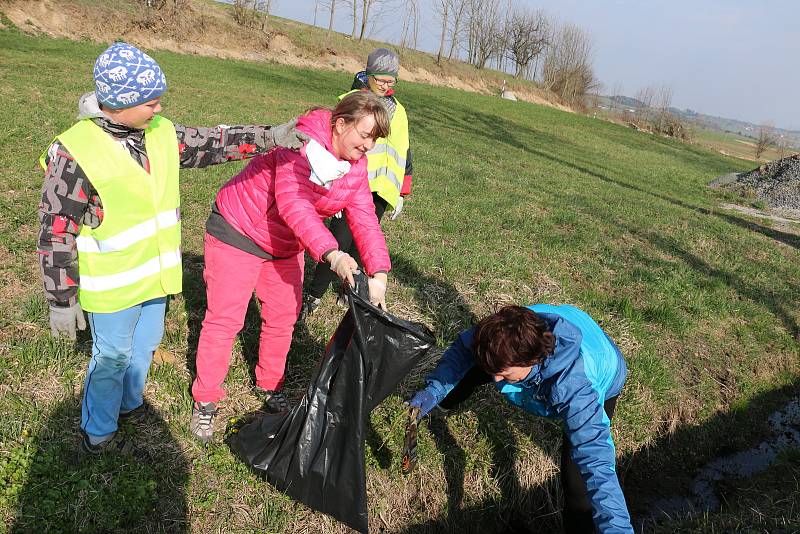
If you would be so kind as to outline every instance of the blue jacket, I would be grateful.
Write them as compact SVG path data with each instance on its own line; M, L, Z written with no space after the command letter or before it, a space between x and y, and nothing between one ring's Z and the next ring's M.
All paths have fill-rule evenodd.
M601 533L633 533L630 518L615 470L615 449L610 430L610 422L603 408L604 401L620 393L627 374L625 362L618 348L595 322L584 311L569 305L557 306L538 304L529 307L547 322L548 328L557 337L554 353L532 369L524 380L514 383L499 381L494 384L508 401L533 414L563 420L565 433L571 444L571 453L587 485L588 494L592 503L594 523ZM476 363L471 349L474 328L461 332L458 338L447 350L435 370L427 376L427 390L440 402Z

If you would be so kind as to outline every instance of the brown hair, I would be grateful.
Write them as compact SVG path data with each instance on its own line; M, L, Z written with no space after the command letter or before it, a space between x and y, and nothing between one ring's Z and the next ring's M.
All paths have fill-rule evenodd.
M494 375L510 367L524 367L538 364L554 351L555 337L547 328L547 323L533 311L527 308L518 306L505 306L496 313L485 318L475 326L472 348L477 365L490 375Z
M334 127L337 119L342 118L347 125L354 124L361 119L366 116L372 115L375 120L375 125L370 135L375 139L387 137L390 133L390 121L386 108L382 102L380 97L368 91L359 91L349 94L341 99L338 104L334 109L331 116L331 126Z

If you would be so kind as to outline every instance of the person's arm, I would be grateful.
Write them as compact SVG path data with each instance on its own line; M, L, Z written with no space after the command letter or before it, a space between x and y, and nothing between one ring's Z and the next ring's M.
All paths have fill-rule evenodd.
M76 240L89 204L89 199L96 194L84 172L68 152L60 143L56 142L50 147L39 209L40 227L37 244L37 251L46 299L51 306L64 308L76 305L79 280Z
M180 153L180 167L185 168L201 168L230 161L247 159L266 152L277 146L285 146L296 149L302 145L305 135L294 130L294 120L280 126L250 125L228 126L222 125L210 128L175 125Z
M610 421L604 412L603 403L585 375L576 373L576 376L570 376L554 389L552 396L553 406L565 422L565 432L571 444L571 456L577 465L586 484L587 490L593 509L593 518L598 531L604 534L617 533L633 534L630 517L615 469L615 449L610 430Z
M443 355L437 366L426 378L427 386L416 392L408 402L409 405L418 408L417 420L422 419L445 398L475 365L474 357L471 349L474 327L460 333L458 337Z
M457 338L445 352L434 370L426 376L427 389L434 397L438 405L447 395L476 364L472 350L472 344L475 327L473 327L459 333Z
M413 167L413 157L411 147L409 146L406 157L406 164L403 182L400 193L401 196L404 197L411 194L412 181Z
M354 242L361 256L367 274L373 277L376 273L383 272L387 273L392 269L385 238L375 213L375 207L372 194L370 190L368 181L365 176L360 188L352 194L347 205L344 209L348 225L352 233Z

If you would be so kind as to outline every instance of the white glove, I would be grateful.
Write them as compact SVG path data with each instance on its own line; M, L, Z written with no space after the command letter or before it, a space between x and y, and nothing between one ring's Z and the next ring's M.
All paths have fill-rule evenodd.
M81 306L77 303L67 307L50 306L50 315L49 319L52 337L57 337L62 336L72 339L76 339L76 328L82 330L86 330L86 323Z
M358 271L358 264L350 255L342 251L336 250L327 255L327 260L329 261L331 270L334 271L342 282L347 282L351 288L354 284L353 273Z
M369 297L370 302L383 310L387 310L385 297L387 290L387 284L386 275L382 273L368 279Z
M404 205L404 196L399 196L398 199L393 211L390 217L390 220L394 221L400 214L402 212Z

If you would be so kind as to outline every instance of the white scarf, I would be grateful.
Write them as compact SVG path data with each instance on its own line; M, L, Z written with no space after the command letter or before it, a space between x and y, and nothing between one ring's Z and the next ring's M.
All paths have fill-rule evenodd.
M310 164L311 168L309 179L314 183L330 189L332 181L342 177L348 173L350 169L350 163L346 161L340 161L332 154L316 141L312 139L306 144L306 156Z

